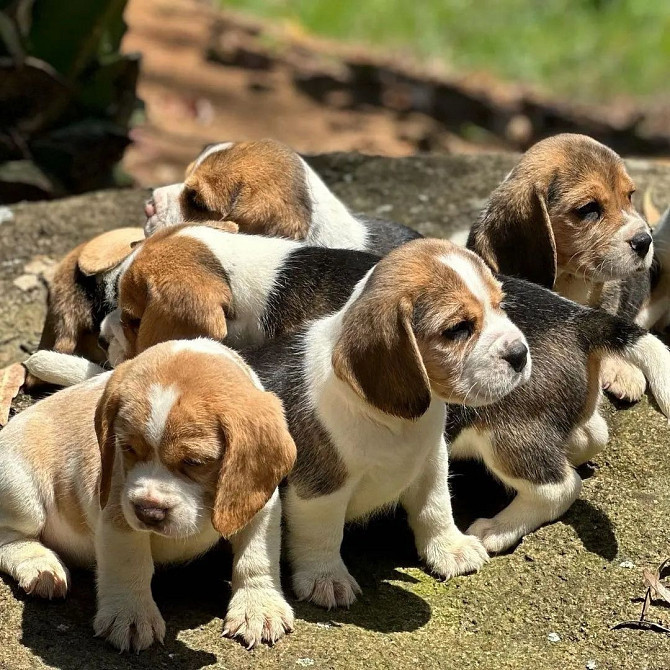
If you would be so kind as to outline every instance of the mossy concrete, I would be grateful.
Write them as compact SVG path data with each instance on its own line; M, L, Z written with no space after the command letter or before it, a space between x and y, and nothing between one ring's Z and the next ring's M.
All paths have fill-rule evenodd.
M303 603L294 603L298 617L296 631L275 647L246 652L239 644L220 638L223 614L229 594L230 559L223 549L189 566L158 573L154 592L169 627L165 645L139 655L120 655L92 635L94 584L91 574L75 572L73 590L66 601L47 603L23 596L9 579L0 579L0 668L124 669L135 668L366 668L553 669L666 670L670 667L670 637L649 631L611 630L617 622L637 617L643 592L642 568L653 568L670 553L670 430L664 418L647 399L634 407L609 411L612 439L607 449L582 474L585 478L583 495L563 519L530 535L510 553L492 559L480 573L441 583L421 570L403 517L377 519L347 532L344 557L365 593L349 611L327 612ZM356 210L387 216L414 226L426 234L443 236L469 226L492 189L514 163L515 156L466 156L390 159L332 154L311 159L337 193ZM54 202L17 205L0 214L0 366L21 359L37 345L44 311L44 288L23 291L12 283L36 255L57 259L77 243L105 229L141 224L145 190L98 193ZM493 513L504 504L504 492L477 467L458 465L453 481L459 523L463 526L478 515ZM636 160L629 165L641 193L652 184L659 206L670 200L670 169ZM648 617L670 625L670 608L653 606ZM20 396L16 410L30 402Z

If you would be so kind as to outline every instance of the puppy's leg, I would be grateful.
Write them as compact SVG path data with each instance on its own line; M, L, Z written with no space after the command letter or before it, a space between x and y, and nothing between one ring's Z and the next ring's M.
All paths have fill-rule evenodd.
M361 590L354 578L350 575L340 555L340 550L348 502L351 494L348 486L332 494L306 499L300 498L293 487L289 486L284 503L288 527L287 544L293 571L293 585L296 596L301 600L310 600L316 604L329 609L339 606L349 607Z
M562 455L562 466L557 468L560 473L554 481L543 482L511 476L497 458L488 437L480 435L478 441L479 453L488 469L507 486L517 492L513 501L497 515L492 518L480 518L471 525L467 532L479 537L488 551L494 553L503 551L512 546L528 533L561 516L577 498L581 490L581 479Z
M567 455L571 464L576 467L589 461L605 447L609 438L609 432L606 420L596 411L586 422L572 431L567 443Z
M121 528L122 521L113 519L109 504L103 512L97 528L95 541L96 549L98 606L94 622L95 635L104 637L113 645L122 651L131 650L139 651L148 647L155 641L163 642L165 631L165 623L154 601L151 590L151 581L154 569L149 532L136 532L127 527ZM121 515L117 507L116 514Z
M65 597L69 588L70 576L67 568L56 554L37 540L29 537L18 531L6 528L0 527L0 570L12 576L26 593L48 599Z
M241 638L250 650L262 641L272 644L294 629L294 613L282 594L280 578L281 520L281 504L278 491L275 491L271 499L244 528L230 538L234 554L232 582L233 593L224 624L224 635Z
M601 375L601 384L603 389L617 398L629 402L638 402L644 394L646 387L646 380L642 371L637 367L619 357L612 355L605 355L602 360Z
M463 534L456 526L453 518L448 481L448 461L447 448L443 438L439 446L428 460L422 474L402 495L400 501L407 512L409 523L414 533L415 541L418 553L432 571L445 578L449 578L466 573L476 571L488 560L487 552L478 538Z

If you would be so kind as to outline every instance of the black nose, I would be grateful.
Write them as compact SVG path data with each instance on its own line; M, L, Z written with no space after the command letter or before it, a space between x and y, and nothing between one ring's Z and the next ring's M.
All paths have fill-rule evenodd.
M652 236L645 232L642 232L635 235L629 242L630 246L640 258L644 258L648 252L652 242Z
M99 346L103 351L107 351L109 344L109 343L106 339L102 334L100 334L97 341Z
M164 508L134 504L134 510L137 517L140 521L149 526L157 525L164 521L168 513L168 509Z
M520 373L526 367L528 355L528 348L522 341L517 341L512 344L509 347L502 357L506 361L508 362L515 372Z

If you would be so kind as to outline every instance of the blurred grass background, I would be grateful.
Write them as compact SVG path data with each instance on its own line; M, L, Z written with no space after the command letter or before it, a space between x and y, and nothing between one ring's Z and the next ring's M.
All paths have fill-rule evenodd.
M221 5L267 18L288 21L313 34L407 53L423 61L439 60L450 72L487 71L507 81L530 83L546 92L590 103L605 102L621 96L631 96L641 100L670 95L670 0L219 0Z

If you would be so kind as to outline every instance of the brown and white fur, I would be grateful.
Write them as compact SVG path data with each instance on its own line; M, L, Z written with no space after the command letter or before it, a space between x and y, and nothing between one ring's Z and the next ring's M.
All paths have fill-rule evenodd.
M293 628L293 612L281 593L279 569L281 509L277 486L292 468L296 453L278 398L264 391L257 377L235 352L208 339L162 343L110 372L55 394L17 415L0 434L0 570L14 577L24 591L42 597L65 597L71 579L65 563L97 568L98 604L94 630L121 650L142 650L165 636L165 624L150 593L154 564L183 563L204 553L224 536L231 542L234 556L231 599L224 625L226 634L239 637L250 647L263 641L273 643Z
M492 194L480 218L471 229L467 245L484 259L494 271L536 282L582 304L603 309L648 329L655 325L649 305L652 300L654 245L649 226L631 203L635 187L621 158L609 148L584 135L563 134L540 141L526 152L518 164ZM639 370L614 357L604 359L602 374L603 387L621 399L638 400L644 392L645 379Z

